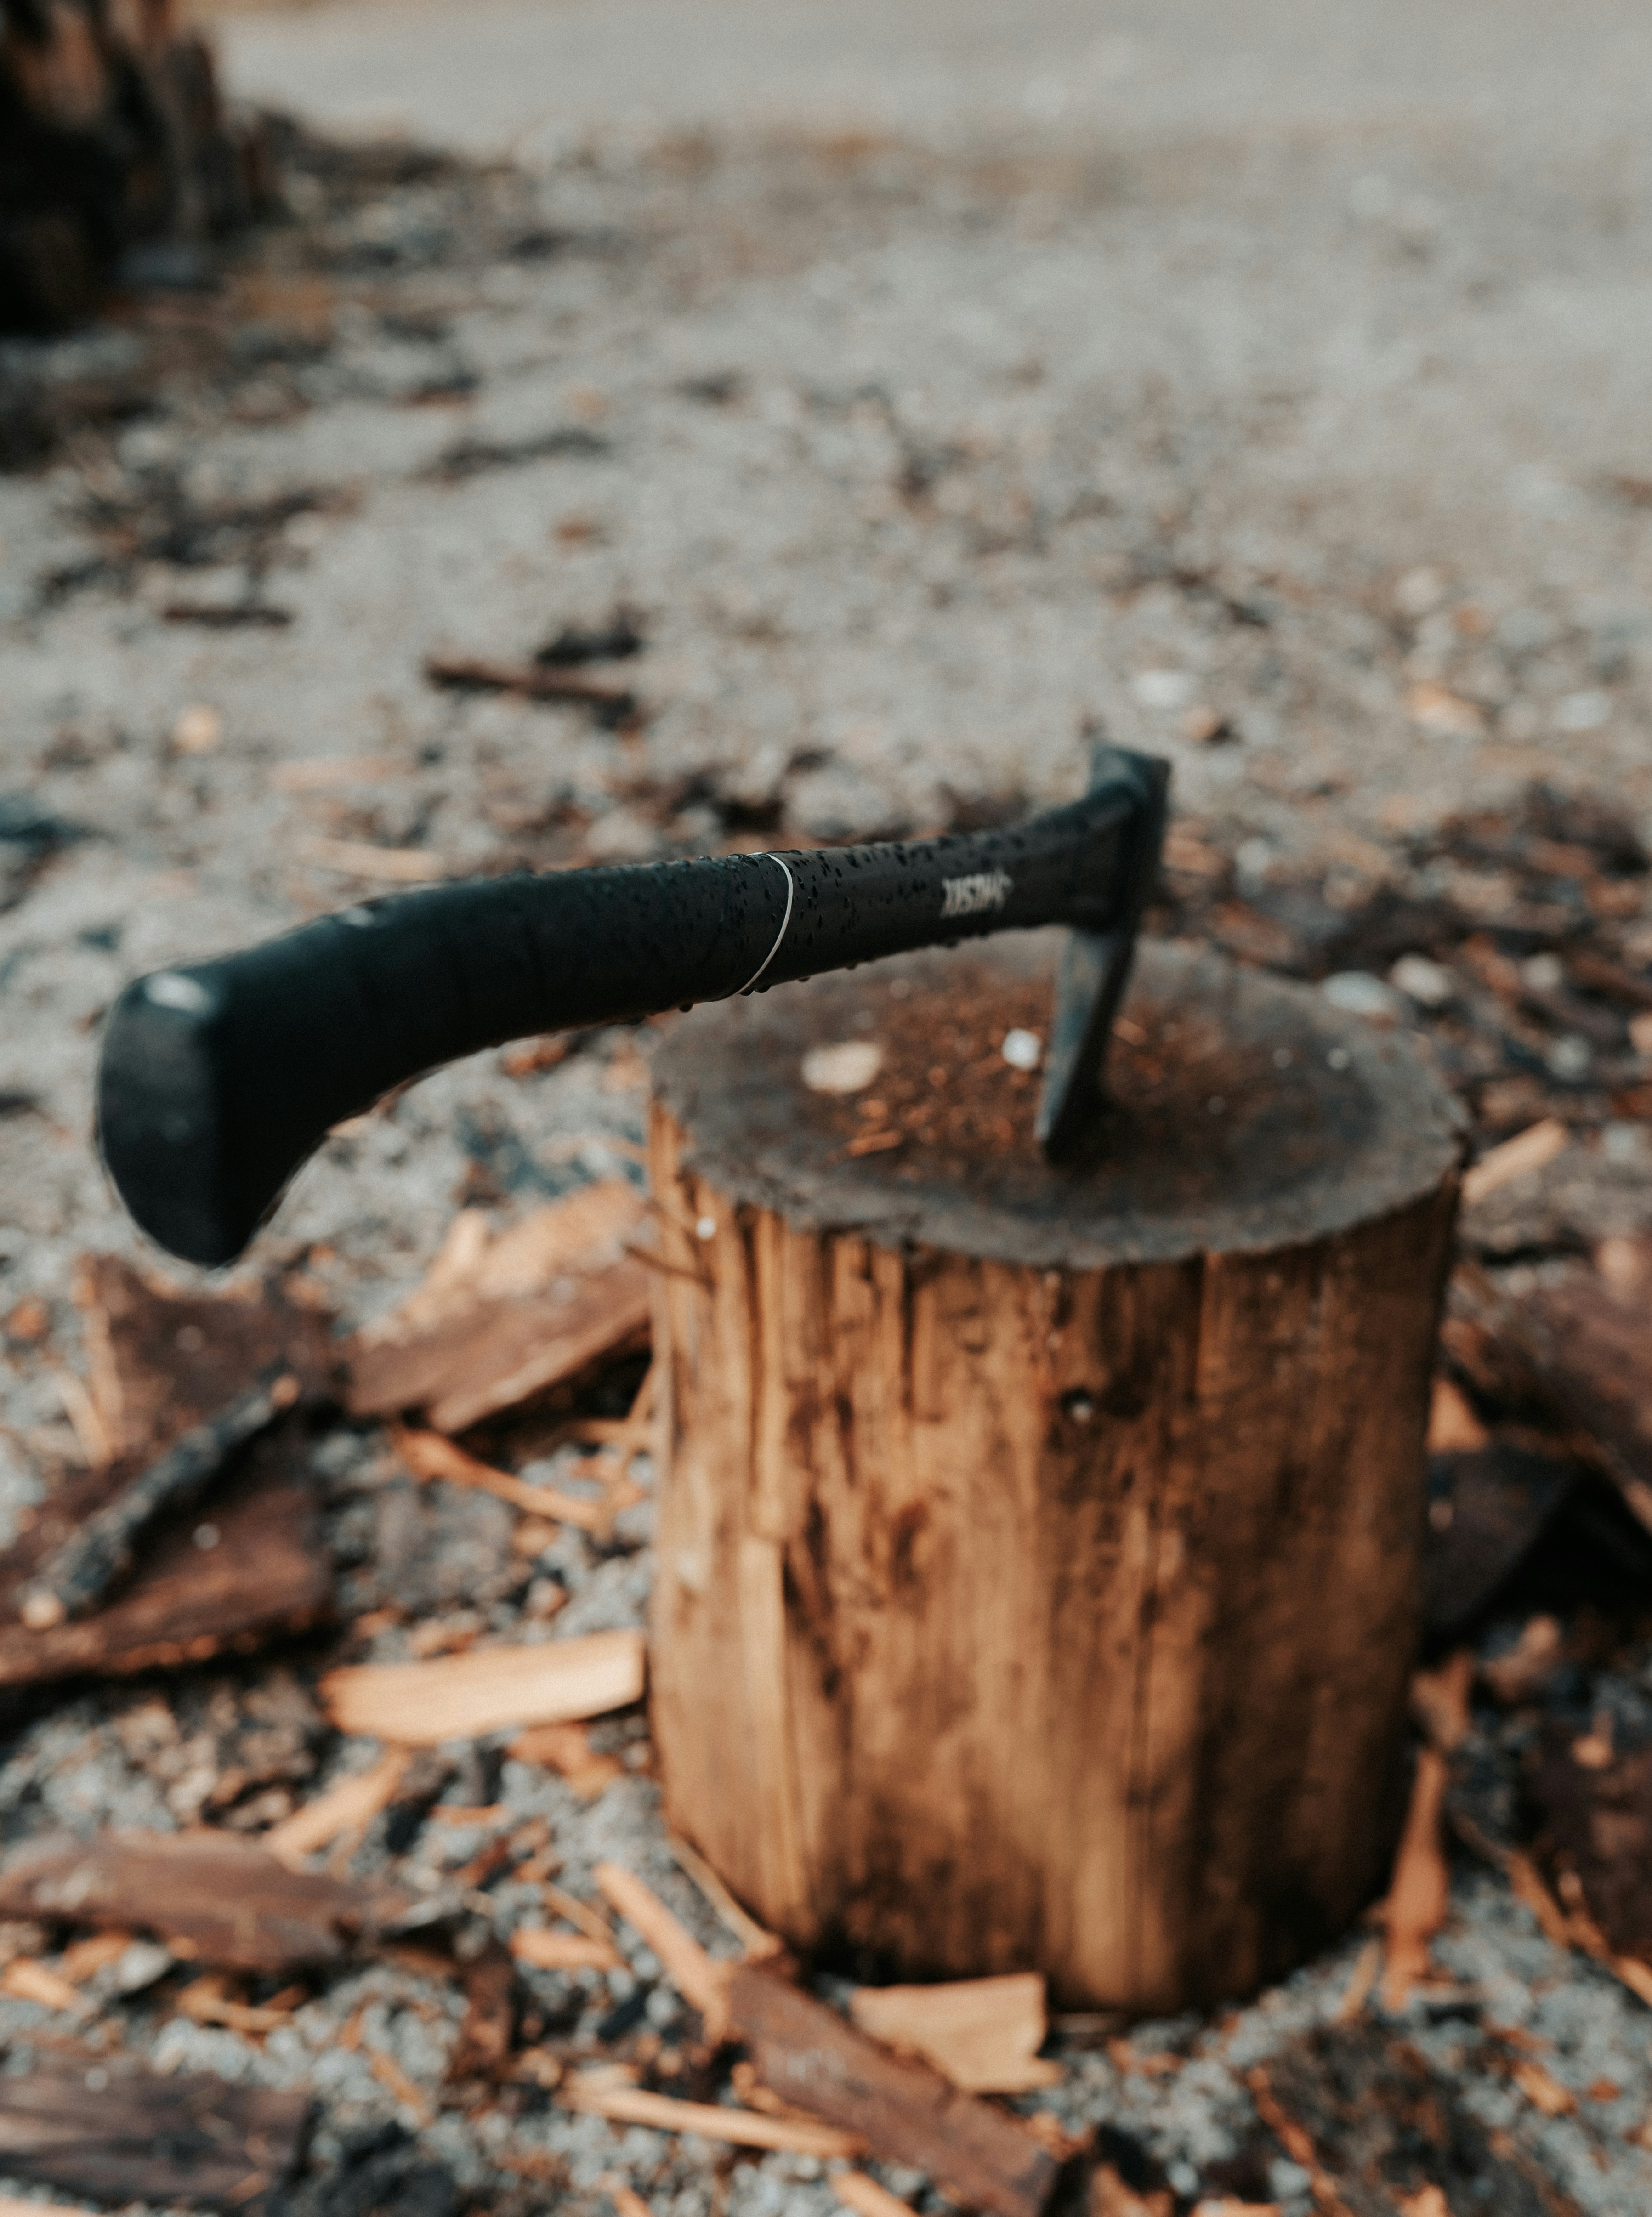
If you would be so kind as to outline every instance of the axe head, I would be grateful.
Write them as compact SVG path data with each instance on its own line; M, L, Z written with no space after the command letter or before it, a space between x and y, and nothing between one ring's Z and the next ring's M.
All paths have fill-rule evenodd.
M1074 889L1080 909L1092 898L1098 917L1096 929L1073 928L1060 963L1043 1084L1036 1125L1037 1141L1051 1163L1068 1162L1082 1153L1094 1130L1102 1103L1102 1080L1113 1022L1128 982L1142 917L1156 875L1166 827L1170 767L1163 759L1098 745L1092 757L1091 794L1128 789L1134 802L1112 842L1096 849L1094 888L1081 883Z

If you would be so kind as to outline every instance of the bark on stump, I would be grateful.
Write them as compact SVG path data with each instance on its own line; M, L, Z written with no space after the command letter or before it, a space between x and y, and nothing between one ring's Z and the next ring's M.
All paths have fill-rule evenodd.
M1451 1106L1406 1041L1337 1015L1315 994L1184 949L1145 946L1116 1051L1103 1153L1081 1174L1047 1170L1030 1139L1036 1080L1002 1059L1009 1027L1046 1028L1054 948L1039 934L895 961L698 1013L657 1054L652 1162L663 1239L654 1322L665 1381L664 1489L653 1630L653 1705L669 1816L758 1916L801 1950L845 1948L912 1976L1043 1970L1063 2002L1158 2011L1253 1990L1341 1930L1378 1884L1394 1839L1406 1684L1419 1622L1425 1411L1460 1157ZM808 1048L851 1039L881 1046L883 1067L857 1096L820 1095L801 1080Z

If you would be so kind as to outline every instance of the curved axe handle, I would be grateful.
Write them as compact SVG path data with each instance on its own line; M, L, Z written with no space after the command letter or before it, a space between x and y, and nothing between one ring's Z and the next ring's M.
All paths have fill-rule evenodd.
M319 919L253 948L135 980L115 1004L104 1034L98 1086L99 1143L114 1184L137 1223L176 1256L211 1266L233 1260L328 1130L405 1080L463 1055L527 1034L642 1016L933 944L1012 928L1066 923L1111 956L1080 979L1086 1009L1057 1013L1051 1084L1064 1035L1077 1042L1062 1098L1093 1083L1159 848L1166 772L1154 758L1104 750L1085 800L1009 830L898 843L475 880L384 898ZM1063 1145L1064 1121L1047 1088L1042 1136ZM1098 1041L1092 1018L1111 986Z

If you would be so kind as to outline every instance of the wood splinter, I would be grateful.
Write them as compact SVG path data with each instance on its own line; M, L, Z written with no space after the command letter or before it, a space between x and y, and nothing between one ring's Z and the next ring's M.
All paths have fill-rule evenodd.
M300 1380L282 1365L275 1365L212 1418L186 1432L51 1556L22 1596L20 1615L30 1630L45 1631L93 1611L132 1569L139 1541L164 1511L176 1510L200 1496L233 1454L298 1401Z

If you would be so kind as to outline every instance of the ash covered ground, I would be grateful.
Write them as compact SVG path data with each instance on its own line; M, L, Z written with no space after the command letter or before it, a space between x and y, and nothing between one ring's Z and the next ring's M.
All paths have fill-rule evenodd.
M1634 846L1652 808L1652 503L1644 141L1457 112L1321 128L1073 131L1049 103L1011 130L583 127L530 169L276 130L291 216L238 250L216 290L138 294L83 337L5 349L0 396L0 652L5 673L0 810L0 1306L9 1318L0 1454L13 1516L81 1454L58 1370L79 1361L71 1271L85 1250L138 1254L88 1140L98 1021L127 978L250 940L411 878L850 838L999 820L1075 792L1092 730L1173 756L1180 821L1159 925L1198 931L1428 1032L1483 1145L1556 1114L1572 1135L1555 1168L1470 1220L1469 1245L1500 1269L1539 1272L1652 1221L1652 1048L1584 954L1652 978L1652 905ZM832 2208L822 2168L571 2115L532 2092L436 2108L461 2004L414 1973L374 1962L321 1984L285 2028L257 2038L172 2014L164 1984L107 2002L135 2055L316 2091L325 2107L307 2208L346 2209L352 2168L389 2162L387 2208L605 2208L610 2177L678 2215ZM1505 2207L1634 2213L1652 2197L1648 2011L1603 1967L1549 1941L1499 1872L1463 1858L1439 1966L1393 2027L1449 2089L1457 2142L1487 2146ZM263 1260L303 1261L349 1321L381 1310L426 1263L461 1202L510 1215L595 1175L636 1175L648 1037L613 1032L525 1076L492 1053L428 1080L327 1146L266 1235ZM327 1639L257 1663L77 1693L17 1719L0 1781L5 1831L268 1820L363 1757L327 1729L311 1691ZM524 1564L501 1504L409 1485L370 1429L319 1447L347 1611L405 1610L348 1652L396 1660L427 1626L530 1637L548 1579L569 1595L544 1637L640 1621L649 1575L646 1506L602 1549L572 1530ZM1365 1934L1242 2010L1135 2029L1070 2028L1061 2088L1023 2104L1127 2135L1149 2189L1312 2205L1312 2179L1259 2121L1247 2072L1337 2017ZM720 1953L732 1946L665 1853L640 1718L597 1728L630 1774L591 1806L544 1772L471 1751L442 1794L549 1819L570 1893L604 1854L633 1864ZM523 1977L571 2053L673 2040L681 2008L637 1947L625 1973ZM1652 1732L1652 1669L1619 1588L1612 1639L1577 1646L1541 1695L1548 1716ZM548 647L635 695L635 711L606 715L428 681L432 653L523 664ZM1485 1700L1476 1811L1507 1831L1535 1711ZM471 1858L480 1837L443 1825L396 1850L375 1831L356 1868ZM9 2066L46 2056L51 2012L0 1998ZM257 1731L261 1811L212 1798ZM369 2067L376 2047L430 2093L422 2123ZM1510 2073L1526 2053L1568 2095L1550 2115ZM506 1880L474 1914L506 1935L526 1905ZM1530 1592L1475 1633L1492 1655L1512 1644ZM400 2157L359 2137L395 2122L415 2134Z

